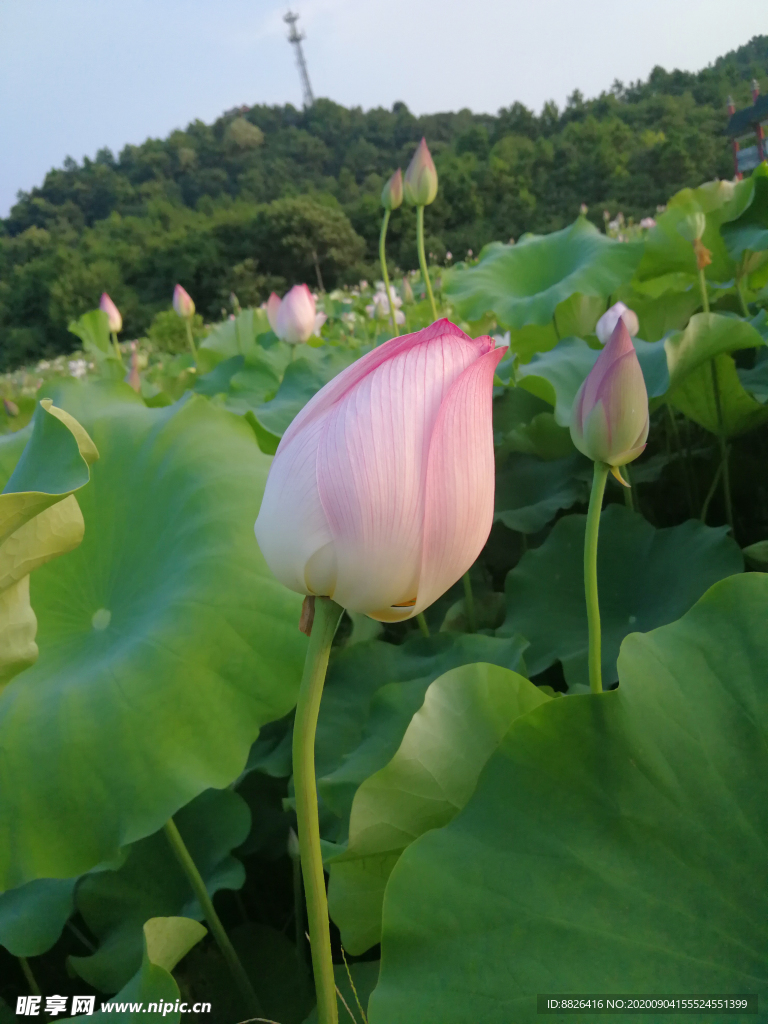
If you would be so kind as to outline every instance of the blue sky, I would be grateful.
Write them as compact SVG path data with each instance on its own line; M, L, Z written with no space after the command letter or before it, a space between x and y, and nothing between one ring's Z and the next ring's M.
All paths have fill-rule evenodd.
M608 0L364 0L292 0L306 35L305 50L315 95L366 108L402 100L416 113L463 108L492 112L518 99L538 111L550 97L560 104L577 87L588 97L608 88L616 77L628 82L646 76L654 65L696 70L768 28L767 0L642 0L637 4ZM0 141L0 216L6 215L18 191L41 183L46 171L69 155L79 160L106 145L117 153L124 144L164 135L198 117L209 122L227 108L244 103L301 103L299 82L282 17L288 4L262 0L0 0Z

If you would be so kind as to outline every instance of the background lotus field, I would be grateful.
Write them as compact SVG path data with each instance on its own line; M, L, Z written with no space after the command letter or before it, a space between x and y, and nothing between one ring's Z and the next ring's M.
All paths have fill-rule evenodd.
M412 620L392 625L346 614L335 639L316 737L317 776L341 1019L378 1024L524 1024L535 1021L537 992L711 992L768 994L768 360L768 164L741 182L716 181L678 192L647 226L603 233L584 216L559 231L486 246L477 258L430 270L439 311L473 336L490 333L510 346L494 381L496 504L492 534L470 573L475 607L468 607L461 582L426 611L429 637ZM100 309L71 322L83 351L12 371L3 377L1 596L4 614L0 715L0 1022L10 1021L32 973L42 991L137 1000L210 1000L214 1024L249 1017L162 829L173 815L270 1021L293 1024L316 1020L295 845L291 765L292 716L308 639L297 629L302 600L272 578L252 534L272 456L293 417L326 382L394 332L374 281L317 295L326 323L308 343L292 347L274 336L263 308L241 308L235 296L217 324L195 319L196 361L173 311L156 318L152 335L115 347ZM652 408L648 448L628 469L631 491L609 481L598 555L605 694L589 693L582 558L592 463L573 446L568 426L575 394L599 354L596 321L617 300L638 315L637 350ZM393 278L406 332L433 321L419 272ZM710 252L702 290L694 248L677 228L694 213L705 216L702 243Z

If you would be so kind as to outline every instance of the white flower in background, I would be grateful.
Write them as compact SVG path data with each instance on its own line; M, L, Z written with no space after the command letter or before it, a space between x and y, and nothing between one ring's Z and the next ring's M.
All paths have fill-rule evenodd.
M495 344L495 348L504 347L508 347L510 343L510 331L508 331L503 334L492 335Z
M388 297L384 290L375 292L372 303L366 306L366 311L371 319L380 319L385 320L389 318L390 314L390 307ZM405 324L405 315L397 308L402 305L402 301L398 295L393 298L393 303L395 307L395 323L400 324Z
M37 368L38 371L44 371L50 369L50 362L46 360L43 360L38 363Z
M452 254L449 250L447 253L446 251L445 258L446 262L448 262L452 260Z
M351 312L346 312L341 315L341 319L344 324L350 327L354 326L357 320L357 317L355 313L350 311Z
M644 229L650 229L656 226L656 222L654 218L650 217L647 217L640 220L640 227Z
M360 291L364 291L368 289L369 286L367 280L363 279L361 279L359 283L359 285Z
M87 362L83 359L77 359L68 361L68 367L70 375L76 379L80 379L84 378L87 372L88 366Z
M623 303L619 301L612 306L600 317L595 328L595 332L601 344L606 345L613 333L619 320L623 321L631 337L635 337L640 329L637 314Z

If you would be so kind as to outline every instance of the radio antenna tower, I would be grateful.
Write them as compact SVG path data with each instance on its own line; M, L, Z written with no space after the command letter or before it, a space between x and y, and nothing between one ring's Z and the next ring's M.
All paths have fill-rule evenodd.
M299 16L289 10L283 20L290 25L289 42L295 47L297 64L302 84L303 98L303 105L306 109L314 104L314 97L309 79L307 67L302 48L301 41L306 38L303 32L298 31L296 24Z

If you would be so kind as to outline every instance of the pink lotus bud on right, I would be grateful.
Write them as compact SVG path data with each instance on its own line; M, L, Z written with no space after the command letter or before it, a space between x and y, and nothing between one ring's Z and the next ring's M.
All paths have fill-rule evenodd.
M307 285L294 285L283 298L276 314L276 324L274 330L278 338L290 344L299 344L307 341L314 333L316 320L316 307L314 298Z
M639 321L635 312L619 301L612 306L601 316L596 325L595 332L602 345L606 345L612 336L619 319L623 319L631 337L635 337L639 329Z
M406 171L404 181L404 193L406 202L411 205L418 206L423 206L431 204L437 195L438 185L438 179L436 169L431 155L424 138L422 138Z
M393 174L384 186L381 195L381 203L384 208L391 211L401 206L403 199L403 178L401 169L399 168Z
M620 317L610 338L578 392L573 405L570 429L572 440L578 449L594 461L617 467L635 460L645 448L649 430L648 397L643 375L632 340L624 320Z
M99 307L107 316L109 328L110 332L119 333L122 329L122 317L118 309L107 293L103 292L100 299Z
M493 372L507 349L495 349L491 337L471 338L444 318L421 331L384 342L340 373L310 400L288 427L273 459L254 531L262 553L274 575L288 588L307 595L328 596L346 608L386 622L412 618L440 597L475 562L487 539L493 522L495 481L492 420Z
M180 284L176 284L173 295L173 307L178 316L182 318L190 318L194 316L195 310L195 306L194 302L187 292Z

